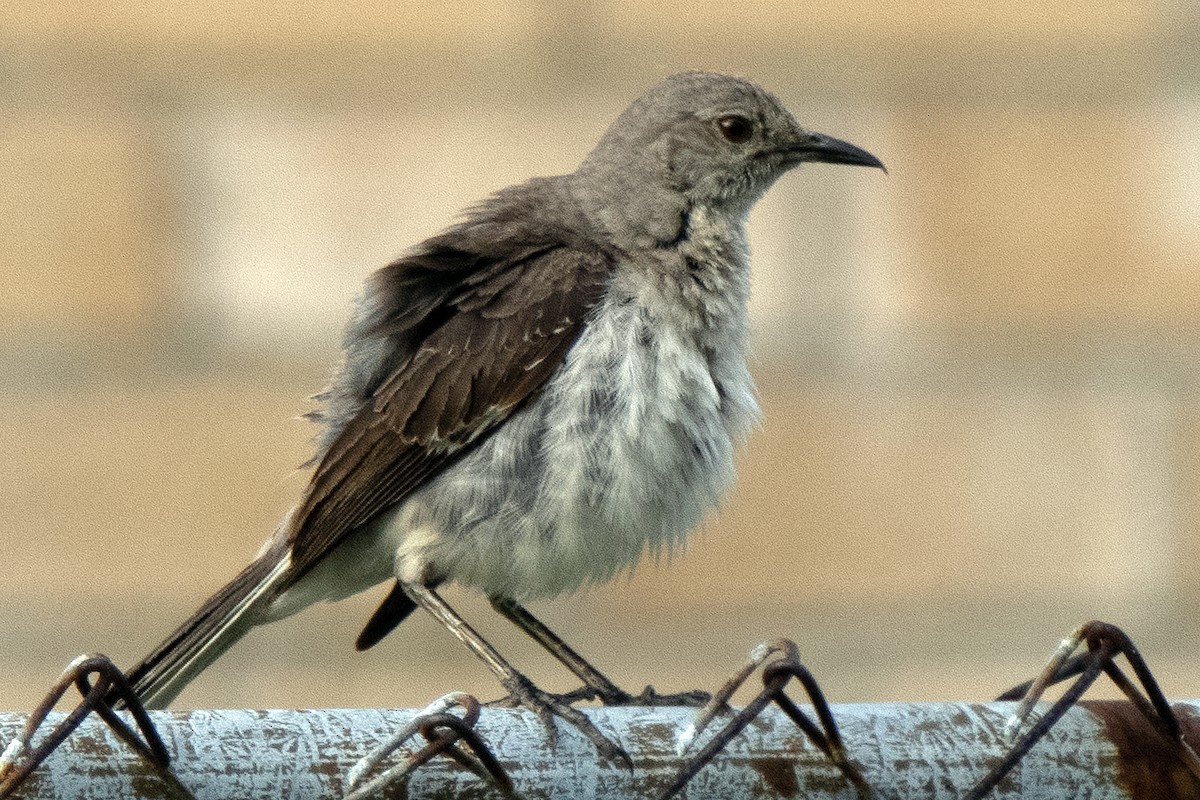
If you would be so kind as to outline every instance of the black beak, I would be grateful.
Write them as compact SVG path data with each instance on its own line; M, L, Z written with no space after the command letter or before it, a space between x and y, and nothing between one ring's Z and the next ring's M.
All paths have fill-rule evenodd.
M854 165L878 168L887 173L885 165L876 157L867 151L852 144L820 133L806 133L802 141L792 147L792 151L799 160L837 164Z

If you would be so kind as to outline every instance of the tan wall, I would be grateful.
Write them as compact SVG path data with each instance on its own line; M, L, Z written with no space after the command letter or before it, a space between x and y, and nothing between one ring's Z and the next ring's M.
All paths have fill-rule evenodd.
M1200 439L1196 327L1200 289L1200 85L1193 45L1197 14L1146 4L757 4L529 3L459 5L454 15L413 3L190 4L8 2L0 12L0 446L0 541L8 552L0 640L0 707L24 710L69 657L89 649L131 662L248 558L301 487L308 428L288 421L322 383L360 277L488 191L533 174L570 170L624 103L667 71L699 66L747 74L779 93L805 122L868 147L889 163L890 175L815 167L785 179L754 214L757 347L767 421L745 451L738 489L684 557L538 610L624 682L714 686L753 643L779 634L795 637L836 700L986 696L1031 672L1061 634L1092 616L1126 624L1176 697L1200 694L1194 614ZM451 687L495 694L483 671L428 621L418 619L370 655L349 646L374 597L308 612L244 643L182 699L185 705L416 705ZM567 683L469 596L453 597L547 684Z

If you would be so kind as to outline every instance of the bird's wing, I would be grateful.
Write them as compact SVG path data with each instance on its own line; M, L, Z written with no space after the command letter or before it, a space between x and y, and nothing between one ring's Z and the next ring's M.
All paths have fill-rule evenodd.
M367 336L394 337L402 359L376 381L360 411L330 441L290 522L292 578L296 579L320 560L349 533L402 500L481 441L534 396L560 365L602 292L611 268L606 255L552 244L507 260L482 258L462 272L463 253L448 250L446 271L456 276L447 290L423 293L419 304L409 296L394 298L395 315L381 314ZM397 270L376 283L385 291L404 291L406 273L438 273L437 252L425 251L414 265L400 261L384 270Z

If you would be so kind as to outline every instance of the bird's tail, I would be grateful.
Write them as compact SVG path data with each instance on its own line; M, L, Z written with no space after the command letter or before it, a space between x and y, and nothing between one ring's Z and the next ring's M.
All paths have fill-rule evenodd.
M127 674L136 695L147 708L164 708L202 671L225 652L261 620L263 609L277 594L277 586L291 564L287 553L273 547L256 559L228 584L214 595L189 619Z

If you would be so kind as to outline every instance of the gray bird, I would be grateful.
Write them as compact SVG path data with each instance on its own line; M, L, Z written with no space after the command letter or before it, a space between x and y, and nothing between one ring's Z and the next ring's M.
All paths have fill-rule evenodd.
M134 690L147 707L164 707L197 675L253 627L288 616L317 601L342 599L390 579L396 584L356 640L359 650L373 646L418 606L435 616L495 672L512 700L536 711L552 732L554 714L580 727L606 756L622 758L622 752L564 699L539 690L461 619L435 591L446 581L472 586L584 681L588 694L610 704L632 700L523 608L524 601L555 596L630 569L643 554L677 547L732 484L734 449L760 418L747 363L749 268L744 222L753 204L783 173L807 161L883 167L878 158L848 143L801 128L775 97L746 80L705 72L686 72L657 83L623 112L573 174L540 178L501 191L469 211L463 220L369 277L344 337L344 355L314 417L322 424L308 487L255 560L129 673Z

